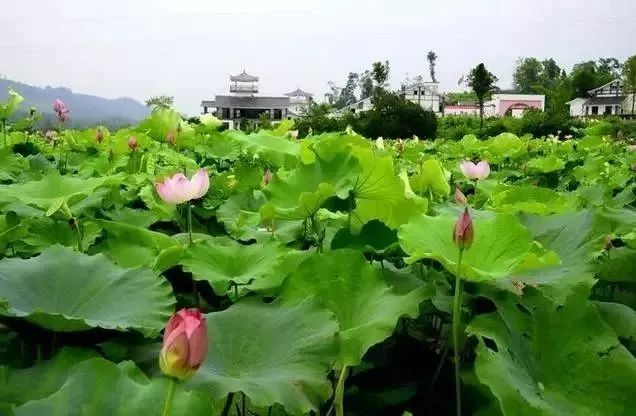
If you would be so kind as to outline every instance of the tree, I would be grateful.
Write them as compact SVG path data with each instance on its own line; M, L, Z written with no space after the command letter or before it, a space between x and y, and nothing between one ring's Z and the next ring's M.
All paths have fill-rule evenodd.
M429 51L427 55L427 59L429 64L429 70L431 79L433 82L437 82L436 77L435 68L436 64L437 56L434 51Z
M355 103L357 99L355 92L359 79L359 75L351 71L348 76L347 82L345 86L341 91L339 95L338 99L335 104L337 108L342 108L348 105Z
M620 77L621 73L621 69L622 65L618 59L613 57L608 58L599 58L597 66L599 74L610 76L612 80Z
M160 95L162 96L154 96L147 99L145 103L147 107L151 107L153 112L162 109L169 109L173 106L174 102L174 97L170 96Z
M467 85L472 88L477 98L480 110L480 128L483 127L484 103L496 89L495 83L498 81L498 78L485 68L485 64L481 63L471 70L467 79Z
M513 86L516 91L523 94L529 94L536 93L541 84L544 67L540 61L532 57L518 59L513 74Z
M384 88L388 80L390 71L389 61L385 61L383 64L380 60L372 64L372 68L371 72L373 80L375 83L377 88Z
M623 81L625 88L625 90L631 94L631 115L634 115L636 99L636 55L629 58L624 64L622 69Z
M542 62L543 69L542 74L542 78L544 86L547 85L553 85L560 80L561 76L561 68L559 67L554 59L550 58L543 61Z
M374 83L371 72L367 69L360 77L359 85L360 89L360 98L363 99L369 97L373 94Z
M588 61L575 64L571 73L572 91L571 98L582 97L586 97L589 91L607 83L618 77L618 75L613 67L616 65L620 66L615 58L602 58L598 63L594 61Z

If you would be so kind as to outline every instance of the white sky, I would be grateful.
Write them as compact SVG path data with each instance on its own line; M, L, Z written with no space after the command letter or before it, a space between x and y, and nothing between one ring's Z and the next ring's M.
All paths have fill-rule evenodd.
M426 52L432 49L438 54L437 73L443 91L458 90L457 79L481 61L500 78L499 87L510 87L513 62L521 56L554 57L559 64L569 69L576 62L608 56L624 59L636 53L636 0L308 0L215 0L32 0L18 1L0 0L4 4L0 16L0 73L11 79L37 85L67 86L75 91L109 97L129 96L142 101L150 96L161 94L174 95L178 109L191 114L199 113L199 101L228 91L228 76L245 68L249 73L260 76L261 93L277 95L301 87L321 98L331 80L343 85L348 72L365 70L373 61L389 59L391 65L391 82L396 88L406 75L428 74Z

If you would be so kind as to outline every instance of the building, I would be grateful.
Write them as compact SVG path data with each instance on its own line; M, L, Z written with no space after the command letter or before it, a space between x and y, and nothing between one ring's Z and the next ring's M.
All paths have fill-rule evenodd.
M371 110L373 107L372 97L367 97L356 102L334 111L331 114L334 116L340 116L344 115L348 113L359 114Z
M570 115L574 117L579 117L592 116L590 117L615 115L627 117L633 117L632 110L632 105L634 98L634 94L627 94L620 79L616 79L608 83L587 92L588 97L582 97L576 98L568 102L570 110Z
M299 88L295 89L297 90L283 94L290 99L290 103L288 109L288 118L295 118L303 114L303 113L313 102L313 94L304 91Z
M524 111L533 108L544 112L545 106L545 95L517 94L493 94L490 100L484 103L484 117L497 117L510 116L518 118L523 116ZM459 103L461 104L444 106L444 115L458 115L479 116L479 105L476 103Z
M259 78L243 71L240 75L230 77L229 95L216 95L214 100L202 100L203 114L213 114L229 127L238 129L243 128L258 121L264 113L274 125L288 118L290 105L290 96L258 96L259 89L258 84Z
M407 100L411 102L419 105L426 110L430 110L437 114L442 113L443 98L438 91L439 83L433 82L418 81L410 84L402 85L401 90L399 94Z

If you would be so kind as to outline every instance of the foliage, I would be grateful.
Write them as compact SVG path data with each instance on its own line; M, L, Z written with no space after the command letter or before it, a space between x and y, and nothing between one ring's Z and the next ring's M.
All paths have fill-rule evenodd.
M466 81L468 86L472 89L476 96L480 109L480 128L483 124L484 103L496 89L495 84L498 80L498 78L485 68L485 64L481 63L471 70Z
M174 101L174 97L170 96L160 95L162 96L155 96L148 98L145 102L145 106L152 108L153 111L160 110L166 110L172 108Z
M577 126L553 113L527 112L522 119L487 120L480 131L477 118L444 117L436 134L434 116L379 87L373 93L375 109L360 117L331 119L326 106L313 106L298 124L303 139L290 138L290 125L250 133L218 129L218 120L206 117L193 125L171 110L159 109L137 126L117 131L104 130L98 142L95 130L61 130L53 143L28 130L8 129L7 144L0 147L0 413L12 415L160 414L170 384L157 368L162 331L175 308L198 307L206 315L209 355L191 379L176 386L172 415L263 416L327 415L332 407L340 415L452 414L453 375L448 327L456 272L465 281L461 310L462 385L465 414L536 415L631 415L630 393L636 388L636 301L633 266L636 257L635 160L626 138L634 132L633 124L614 119ZM189 177L201 167L210 175L210 192L188 207L167 205L157 195L153 184L180 171ZM461 269L451 230L463 208L453 200L455 187L466 194L475 232L472 246L463 252ZM491 176L476 182L465 179L458 168L463 160L489 160ZM167 133L179 129L178 146L166 140ZM139 144L133 151L126 142L133 135ZM556 68L543 62L544 70L556 75ZM367 137L385 136L375 143Z
M623 80L626 90L632 94L635 94L636 94L636 55L629 58L623 65ZM631 114L635 113L636 100L633 95L632 95L631 102Z

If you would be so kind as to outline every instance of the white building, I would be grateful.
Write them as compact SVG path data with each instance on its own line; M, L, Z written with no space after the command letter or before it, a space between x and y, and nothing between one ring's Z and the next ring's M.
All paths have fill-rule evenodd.
M335 116L340 116L344 115L348 113L359 114L371 110L373 107L372 97L367 97L356 102L348 105L331 113Z
M490 100L484 103L484 117L498 117L511 116L517 118L522 117L525 111L529 109L545 110L545 95L521 94L493 94ZM457 105L449 105L444 107L444 115L460 115L479 116L479 105L475 103L466 103Z
M438 90L440 84L436 82L430 82L420 81L411 84L403 85L400 92L400 95L410 102L420 105L423 109L432 111L437 114L441 114L443 100Z
M288 118L296 118L303 114L309 107L313 102L313 94L304 91L299 88L295 89L297 90L287 93L283 94L289 98L290 102L288 109Z
M588 97L575 98L567 103L570 108L570 115L576 117L592 116L629 115L633 116L632 111L632 103L634 99L634 94L627 94L624 89L620 79L616 79L608 83L588 91Z

